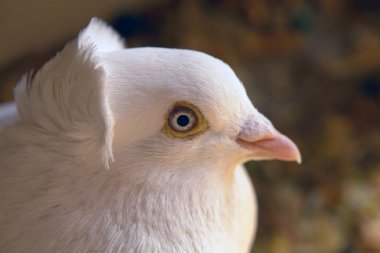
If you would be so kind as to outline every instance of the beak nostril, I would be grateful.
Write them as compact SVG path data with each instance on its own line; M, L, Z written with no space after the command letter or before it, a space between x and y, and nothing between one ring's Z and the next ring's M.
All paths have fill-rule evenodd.
M236 141L242 147L251 151L254 158L259 159L275 159L287 161L295 161L301 164L301 155L296 145L289 138L277 131L270 121L263 115L260 112L256 111L252 114L251 114L243 125Z
M239 138L246 141L253 142L258 140L274 138L277 136L278 132L274 127L270 121L263 115L259 112L257 110L254 114L250 115L246 121L243 125L241 129L241 131L237 138Z

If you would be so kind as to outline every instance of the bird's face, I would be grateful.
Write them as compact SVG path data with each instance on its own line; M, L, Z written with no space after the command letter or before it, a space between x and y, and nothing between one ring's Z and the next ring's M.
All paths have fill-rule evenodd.
M139 156L146 161L156 164L169 164L161 161L169 161L172 167L191 166L196 162L205 166L223 164L234 167L239 163L249 160L275 159L300 161L300 155L296 146L286 137L278 132L272 125L269 120L255 109L247 95L243 86L230 67L221 61L205 54L188 50L148 48L128 49L104 54L102 61L107 74L106 83L110 106L115 118L114 143L114 151L116 155L119 150L128 150L137 160Z

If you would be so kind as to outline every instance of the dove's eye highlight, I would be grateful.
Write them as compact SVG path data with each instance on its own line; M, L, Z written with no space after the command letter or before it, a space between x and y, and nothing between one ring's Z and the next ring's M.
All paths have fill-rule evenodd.
M207 130L208 126L207 122L203 115L197 107L187 102L181 101L183 102L176 102L169 110L167 114L167 119L163 129L165 133L173 137L180 138L191 138L196 136L202 133Z

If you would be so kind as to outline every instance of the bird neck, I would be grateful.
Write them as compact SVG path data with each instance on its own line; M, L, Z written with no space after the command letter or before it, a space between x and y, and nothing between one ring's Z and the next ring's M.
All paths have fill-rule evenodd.
M189 168L164 168L160 167L144 168L144 172L149 171L149 174L144 174L138 166L130 163L124 165L116 170L122 169L128 171L117 178L119 188L110 208L114 217L120 217L121 227L126 229L127 239L136 234L148 237L146 249L158 247L170 247L165 245L171 245L172 249L166 249L171 252L175 248L180 252L185 250L181 247L188 241L189 245L200 248L194 248L193 252L205 252L209 251L206 244L211 241L218 242L221 246L223 241L227 243L229 238L224 238L233 228L232 214L235 200L232 186L226 185L222 173L217 173L216 168L193 167ZM197 245L189 244L195 241L200 243ZM174 242L168 242L169 237Z

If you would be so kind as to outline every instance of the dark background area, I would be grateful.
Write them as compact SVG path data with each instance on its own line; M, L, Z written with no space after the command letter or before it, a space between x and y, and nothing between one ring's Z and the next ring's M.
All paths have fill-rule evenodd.
M273 124L297 143L303 155L302 165L278 162L249 162L248 168L257 191L259 206L259 227L253 253L380 253L380 0L321 0L317 1L295 0L241 0L173 1L169 0L121 1L51 1L41 0L28 2L1 0L0 7L0 102L11 101L13 87L23 74L32 69L36 70L60 49L83 28L92 16L99 16L114 26L127 40L128 47L153 46L188 48L203 51L219 58L230 64L245 85L254 105L272 120Z

